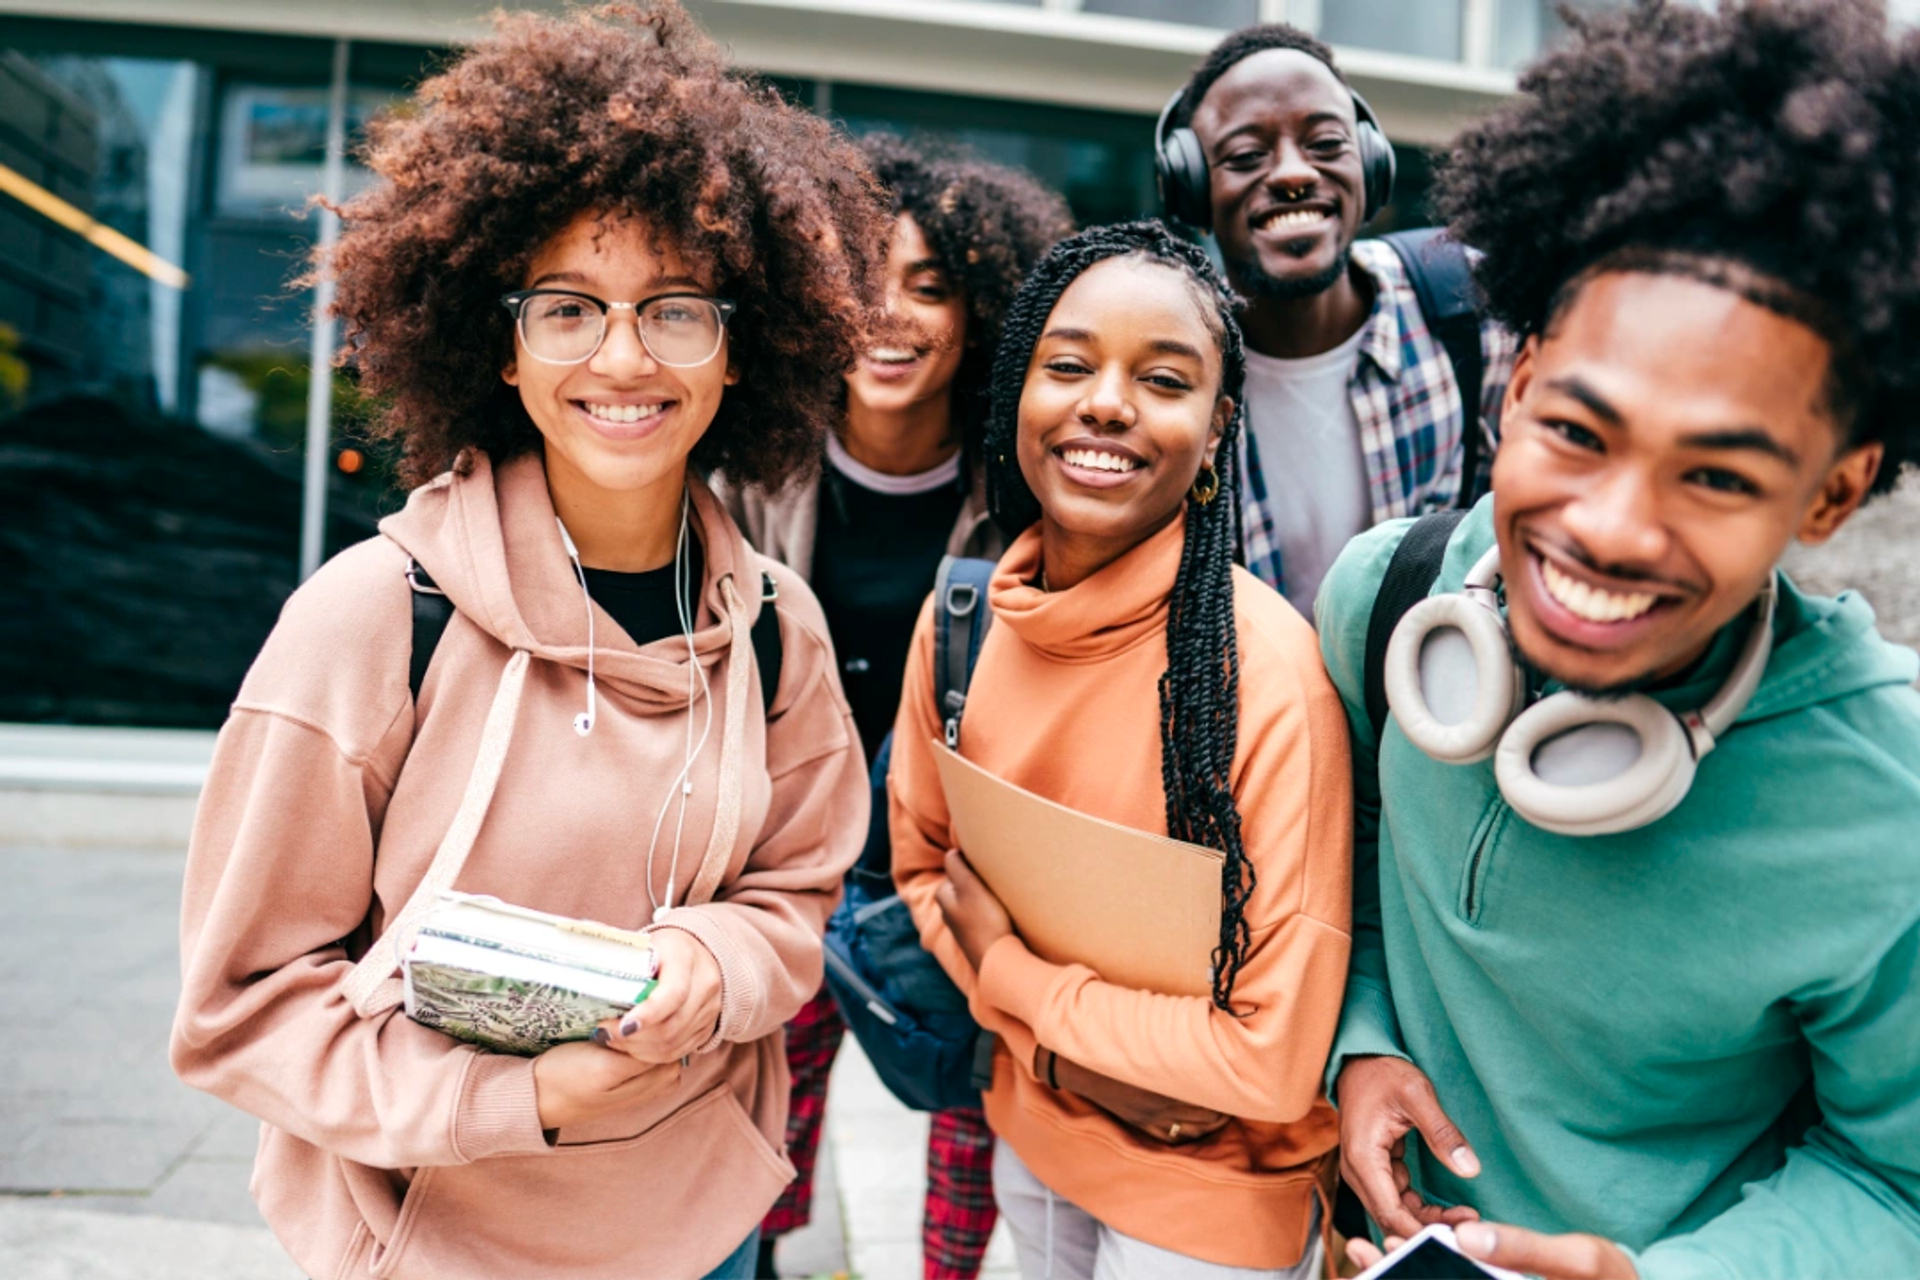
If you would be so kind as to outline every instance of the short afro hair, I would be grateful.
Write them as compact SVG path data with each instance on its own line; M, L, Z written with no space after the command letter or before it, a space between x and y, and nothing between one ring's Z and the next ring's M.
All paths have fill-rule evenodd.
M1920 425L1911 412L1920 377L1920 41L1890 37L1885 12L1874 0L1768 0L1708 13L1659 0L1642 0L1629 11L1584 20L1569 14L1576 36L1571 46L1542 59L1521 78L1521 98L1463 134L1438 177L1434 204L1457 238L1482 252L1476 273L1491 312L1523 337L1542 334L1592 273L1613 269L1688 275L1721 285L1817 330L1833 347L1832 409L1852 442L1882 442L1887 453L1872 492L1891 490L1903 466L1920 458Z
M1053 244L1074 232L1072 217L1064 200L1024 171L991 163L920 140L909 141L893 134L877 133L860 138L858 144L882 187L891 195L893 214L913 217L952 285L962 291L967 311L967 346L955 375L952 394L954 417L969 457L978 457L987 412L988 386L1006 312L1028 272Z
M343 234L323 270L337 281L335 312L344 319L344 355L386 407L377 432L402 443L401 479L417 486L478 449L497 464L541 443L517 393L499 374L514 352L513 317L500 304L540 249L582 213L641 218L738 307L729 325L730 354L739 375L691 457L694 466L769 485L813 465L841 405L842 378L863 344L890 223L883 198L851 140L734 69L673 0L650 0L550 16L519 14L498 17L496 31L423 84L412 100L372 126L365 161L383 181L342 208Z
M1193 71L1182 93L1180 102L1169 122L1172 127L1187 127L1209 90L1238 63L1256 54L1272 50L1289 50L1305 53L1324 64L1343 85L1347 83L1335 60L1331 47L1309 33L1284 22L1251 26L1232 33L1222 40Z

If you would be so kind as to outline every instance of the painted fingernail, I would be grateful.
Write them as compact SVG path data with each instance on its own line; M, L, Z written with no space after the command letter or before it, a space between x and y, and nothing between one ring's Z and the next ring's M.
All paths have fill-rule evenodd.
M605 1029L597 1026L593 1031L590 1038L595 1044L606 1046L610 1044L610 1037Z
M1455 1229L1455 1238L1460 1247L1467 1252L1484 1256L1494 1252L1497 1242L1496 1234L1493 1228L1483 1223L1472 1222L1462 1224Z
M624 1036L632 1036L639 1028L638 1019L630 1018L620 1023L620 1033Z
M1450 1161L1456 1172L1463 1176L1470 1177L1477 1176L1480 1171L1480 1166L1476 1156L1468 1147L1463 1146L1455 1149L1450 1156Z

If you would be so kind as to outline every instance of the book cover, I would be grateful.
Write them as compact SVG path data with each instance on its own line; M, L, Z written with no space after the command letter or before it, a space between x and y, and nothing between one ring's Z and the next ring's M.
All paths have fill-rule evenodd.
M653 956L644 936L592 922L550 915L479 896L448 892L441 895L402 960L406 1013L419 1023L495 1052L531 1057L560 1042L588 1039L598 1022L624 1014L655 989Z

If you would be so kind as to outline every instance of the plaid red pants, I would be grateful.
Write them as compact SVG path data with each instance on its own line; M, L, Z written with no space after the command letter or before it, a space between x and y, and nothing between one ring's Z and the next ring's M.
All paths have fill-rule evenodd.
M992 1136L980 1109L962 1108L932 1114L927 1155L927 1192L923 1228L924 1280L975 1280L997 1218L991 1182ZM791 1106L786 1138L789 1156L798 1174L763 1221L761 1233L770 1239L804 1226L810 1219L813 1182L830 1069L846 1029L831 995L823 989L786 1027L786 1049L791 1079Z

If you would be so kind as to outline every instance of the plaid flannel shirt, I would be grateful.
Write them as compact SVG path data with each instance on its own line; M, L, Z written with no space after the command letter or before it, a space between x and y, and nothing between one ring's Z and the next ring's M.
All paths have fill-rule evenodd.
M1355 242L1351 261L1373 279L1377 293L1347 386L1359 429L1374 524L1452 506L1459 492L1462 440L1461 392L1446 351L1429 332L1402 261L1390 246L1375 239ZM1250 431L1240 432L1241 530L1247 568L1277 590L1284 590L1285 574L1271 516L1262 463ZM1483 433L1478 480L1483 491L1498 441L1498 416L1518 345L1510 333L1490 319L1481 325L1483 368L1479 421ZM1285 465L1285 460L1268 460L1266 465Z

